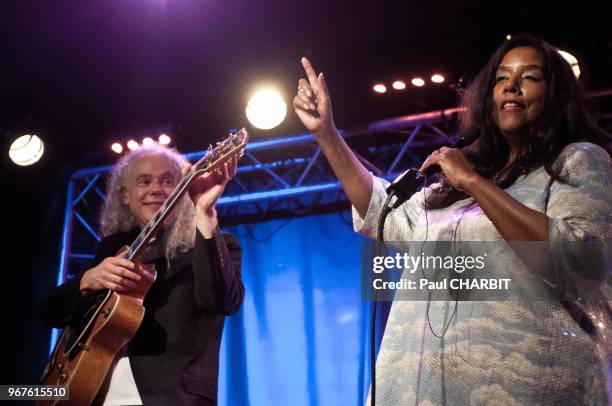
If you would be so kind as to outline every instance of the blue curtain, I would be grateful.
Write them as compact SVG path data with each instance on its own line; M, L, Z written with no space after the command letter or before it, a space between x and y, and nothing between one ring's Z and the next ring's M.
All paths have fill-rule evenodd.
M361 294L360 256L364 239L352 231L349 213L333 214L271 221L227 228L241 239L243 251L242 275L246 290L245 301L239 313L226 319L220 359L219 405L364 405L369 385L369 331L371 302L362 301Z

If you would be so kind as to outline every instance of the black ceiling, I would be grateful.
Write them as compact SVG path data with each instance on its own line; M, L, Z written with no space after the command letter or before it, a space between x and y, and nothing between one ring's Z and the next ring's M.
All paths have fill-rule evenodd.
M525 31L538 33L557 45L582 55L592 67L588 86L598 88L612 85L611 38L603 7L532 4L517 2L403 2L307 1L205 0L65 1L2 1L0 33L3 44L0 130L15 132L31 129L44 136L49 153L45 160L61 159L75 167L114 159L108 152L109 141L168 125L177 127L177 145L183 152L202 148L209 140L223 135L230 128L247 125L243 107L251 87L260 80L274 81L291 99L300 73L299 56L308 55L318 69L324 70L332 91L338 124L344 126L373 119L427 110L454 104L455 94L445 86L443 90L419 89L400 95L376 96L370 90L371 82L442 70L453 81L474 73L507 34ZM255 137L302 132L292 113L284 124L273 132L253 131Z

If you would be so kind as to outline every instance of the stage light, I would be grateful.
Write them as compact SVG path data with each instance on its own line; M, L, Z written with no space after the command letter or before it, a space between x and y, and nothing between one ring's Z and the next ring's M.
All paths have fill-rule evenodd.
M506 40L510 40L512 37L512 35L511 34L507 34L506 36Z
M119 143L116 142L111 145L111 150L118 154L122 153L123 151L123 146Z
M439 74L435 74L431 76L431 81L438 84L442 83L445 81L445 77L443 75Z
M282 123L286 116L287 110L286 104L281 95L275 89L267 88L255 92L248 102L245 110L247 118L252 125L257 128L267 130L276 127Z
M39 161L44 152L44 143L37 135L31 134L26 134L13 141L9 149L9 156L16 165L23 166L29 166Z
M142 145L146 146L150 146L154 144L155 142L152 138L148 137L145 137L142 142Z
M165 134L161 134L158 139L159 143L163 145L167 145L170 144L171 140L169 136L168 135L164 133Z
M420 77L416 77L411 80L412 85L416 86L417 87L421 87L425 85L425 81L421 78Z
M400 80L397 80L392 83L392 87L397 90L404 90L406 87L406 83Z
M386 93L387 89L385 85L381 83L378 83L373 86L374 93L375 92L381 94L382 94Z
M133 140L129 140L127 144L127 147L131 150L133 151L139 148L139 144L135 141Z
M573 55L566 51L560 50L558 50L559 54L568 62L576 78L578 79L580 75L580 69L579 64L577 58Z

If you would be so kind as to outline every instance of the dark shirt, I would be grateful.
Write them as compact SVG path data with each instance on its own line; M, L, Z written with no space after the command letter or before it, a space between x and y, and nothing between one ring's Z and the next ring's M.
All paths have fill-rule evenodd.
M225 315L234 314L241 306L244 295L244 288L241 279L241 248L238 239L231 234L217 230L212 239L205 239L196 231L195 247L172 261L169 268L162 249L154 246L142 256L144 262L154 263L158 274L144 301L145 313L144 320L128 346L131 368L143 404L174 404L189 405L216 404L219 356L219 351ZM61 328L77 320L85 305L79 290L81 274L55 289L48 301L44 318L47 325ZM122 246L130 244L138 235L138 228L129 232L110 235L100 242L94 263L98 264L104 258L115 255Z

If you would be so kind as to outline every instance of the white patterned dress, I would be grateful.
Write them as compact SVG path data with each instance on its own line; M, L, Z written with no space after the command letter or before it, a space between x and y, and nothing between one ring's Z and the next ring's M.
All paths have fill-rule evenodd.
M377 405L523 405L527 404L566 405L606 405L609 401L606 362L600 345L579 326L560 302L555 300L533 301L522 300L518 294L504 301L458 302L457 313L443 339L432 335L426 317L426 302L395 300L392 305L376 366L377 380ZM612 215L611 160L605 150L593 144L583 142L567 145L554 165L566 183L554 181L542 167L517 180L506 192L524 205L547 214L549 218L549 241L612 240ZM386 223L385 241L423 241L427 231L429 241L446 241L454 234L461 241L502 241L501 235L471 198L458 201L446 208L427 211L427 219L423 207L424 193L418 193L388 216ZM365 218L361 218L353 207L354 230L375 240L377 220L386 197L386 181L374 177L373 192ZM429 313L430 323L438 335L451 318L455 301L432 301ZM537 277L508 258L500 257L497 271L538 284ZM604 335L611 328L606 322L598 325ZM555 262L564 263L564 258L556 257ZM609 262L604 270L610 271Z

